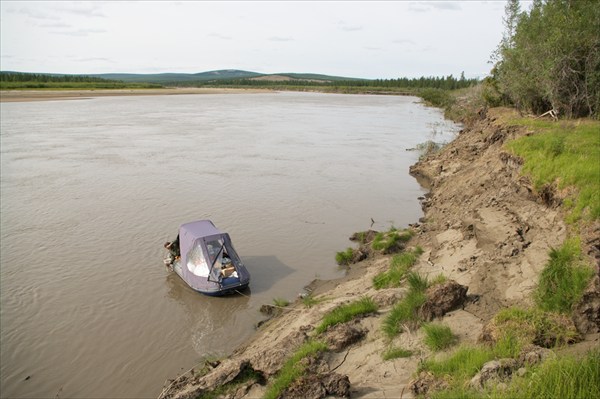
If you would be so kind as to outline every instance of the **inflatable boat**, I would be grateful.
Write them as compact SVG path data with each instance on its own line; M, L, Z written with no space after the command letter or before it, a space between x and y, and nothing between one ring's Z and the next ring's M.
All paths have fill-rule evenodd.
M164 244L169 253L165 257L164 261L167 266L184 280L192 289L206 295L217 296L232 294L246 289L250 282L250 275L234 248L228 233L220 231L210 220L200 220L181 225L176 241Z

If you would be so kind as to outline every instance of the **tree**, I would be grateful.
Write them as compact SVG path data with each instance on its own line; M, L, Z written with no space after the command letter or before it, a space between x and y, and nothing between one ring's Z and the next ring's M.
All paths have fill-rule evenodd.
M492 71L496 86L503 97L519 108L539 113L552 109L567 117L588 116L597 116L600 105L600 8L595 1L548 0L544 2L539 0L533 3L529 13L520 13L513 0L508 0L505 17L506 31L498 51L498 60Z

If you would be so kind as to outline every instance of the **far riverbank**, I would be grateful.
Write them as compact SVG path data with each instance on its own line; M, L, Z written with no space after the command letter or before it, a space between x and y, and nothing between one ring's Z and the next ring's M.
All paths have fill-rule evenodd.
M269 92L269 89L259 89L221 88L162 88L158 89L116 89L94 90L4 90L0 91L0 102L16 102L39 101L94 98L95 97L120 96L164 95L204 94L232 94Z

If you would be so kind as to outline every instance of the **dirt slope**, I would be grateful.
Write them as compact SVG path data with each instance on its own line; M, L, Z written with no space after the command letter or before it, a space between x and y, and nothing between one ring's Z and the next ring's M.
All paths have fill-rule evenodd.
M424 218L412 227L416 233L408 246L420 245L425 251L414 269L431 277L441 274L468 287L468 300L463 308L446 314L443 320L463 342L476 342L483 325L500 309L514 304L527 305L540 272L547 260L549 248L561 245L567 232L558 209L533 192L530 183L519 175L521 161L502 150L503 142L529 132L505 127L501 122L511 110L495 109L489 111L440 152L421 161L411 168L411 174L431 190L423 200ZM324 301L310 308L305 307L300 301L260 328L255 338L202 377L184 376L162 397L191 398L234 379L244 367L250 366L267 378L274 376L298 345L307 340L325 313L337 306L369 295L379 306L379 313L354 321L348 329L363 332L359 341L325 354L317 368L320 373L334 373L348 377L350 385L349 395L354 398L407 398L412 396L407 387L421 359L432 355L424 345L421 330L403 332L390 344L381 333L381 323L395 301L405 294L405 288L375 290L371 283L373 276L389 268L389 256L380 255L352 265L348 278L322 284L313 294ZM245 384L227 397L236 398L261 398L267 388L259 384ZM382 361L381 353L390 345L412 349L415 354L410 358Z

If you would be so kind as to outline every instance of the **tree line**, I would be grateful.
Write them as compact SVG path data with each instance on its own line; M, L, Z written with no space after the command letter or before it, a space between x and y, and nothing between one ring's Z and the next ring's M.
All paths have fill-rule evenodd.
M534 0L529 11L521 11L519 0L507 0L504 22L505 30L502 40L493 56L495 63L490 76L484 81L484 97L492 105L509 104L523 110L540 114L551 110L566 118L591 116L598 118L600 105L600 6L597 1L587 0Z
M40 82L44 83L53 82L100 83L122 83L121 81L111 80L83 75L57 75L34 73L6 72L0 72L0 81L7 82Z
M347 87L370 88L388 88L411 89L434 88L448 90L458 89L473 86L479 83L479 79L466 79L463 72L459 79L451 75L443 77L431 77L409 78L364 80L360 79L347 80L343 79L329 80L300 79L280 80L268 80L247 78L225 79L191 82L170 82L169 84L179 86L183 85L206 86L240 86L263 87L283 86L318 87Z

